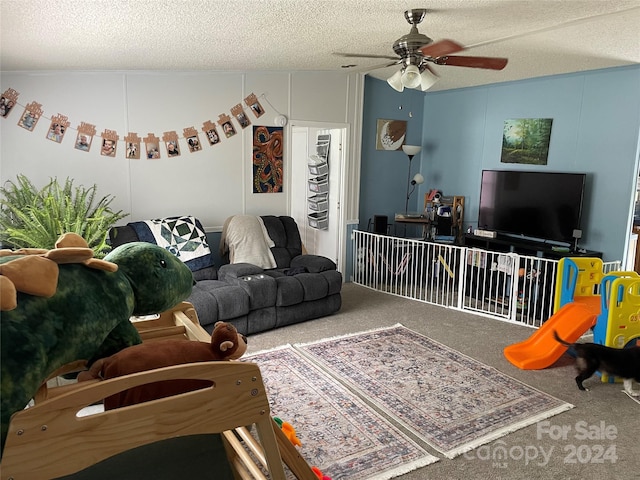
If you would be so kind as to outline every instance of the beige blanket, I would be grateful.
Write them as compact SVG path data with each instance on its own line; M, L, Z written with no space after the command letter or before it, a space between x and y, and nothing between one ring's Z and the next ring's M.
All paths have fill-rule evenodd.
M236 215L226 219L222 232L220 244L220 253L224 256L228 251L230 263L248 263L259 266L264 269L276 268L277 265L270 249L275 245L269 236L262 220L259 216L249 215Z

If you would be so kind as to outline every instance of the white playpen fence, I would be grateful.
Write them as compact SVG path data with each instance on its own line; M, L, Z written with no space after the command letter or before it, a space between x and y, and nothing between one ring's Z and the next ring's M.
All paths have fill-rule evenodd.
M536 328L552 316L558 260L437 243L378 234L356 230L353 234L353 282L376 290L449 308L458 309ZM605 272L620 270L622 262L607 262L605 266Z

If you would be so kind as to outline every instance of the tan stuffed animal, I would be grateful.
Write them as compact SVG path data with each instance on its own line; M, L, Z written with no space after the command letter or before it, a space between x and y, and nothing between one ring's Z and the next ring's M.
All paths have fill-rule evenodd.
M80 373L78 381L93 379L108 379L138 372L180 364L209 361L236 360L244 354L247 348L246 337L238 333L234 326L225 322L216 322L210 343L180 340L161 340L156 342L144 343L126 348L109 357L97 360L88 371ZM104 406L107 410L174 395L208 386L208 382L201 380L171 380L133 388L105 399Z

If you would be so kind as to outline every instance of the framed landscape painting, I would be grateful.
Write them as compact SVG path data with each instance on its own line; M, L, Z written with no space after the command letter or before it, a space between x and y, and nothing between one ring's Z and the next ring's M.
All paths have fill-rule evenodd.
M504 121L502 144L501 163L512 163L542 165L547 164L552 123L552 119L540 118L535 119L510 119Z

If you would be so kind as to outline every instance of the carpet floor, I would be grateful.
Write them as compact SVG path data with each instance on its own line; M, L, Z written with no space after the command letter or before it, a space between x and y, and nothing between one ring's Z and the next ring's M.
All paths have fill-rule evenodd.
M257 353L246 357L260 366L272 407L272 414L293 424L302 443L301 452L310 464L317 466L333 479L388 479L435 462L436 458L424 451L420 445L428 446L451 458L545 418L570 409L572 405L549 396L437 342L400 325L390 327Z
M302 344L401 324L542 392L576 406L553 417L519 429L505 436L451 459L430 447L424 448L441 460L399 476L403 480L468 480L472 479L513 480L594 480L604 478L626 479L640 478L640 458L636 453L638 404L623 393L621 384L603 384L595 377L584 383L590 390L586 392L578 390L575 384L574 359L566 354L551 367L540 371L522 370L510 364L503 355L504 346L525 340L535 331L531 328L379 292L347 282L343 287L342 309L334 315L250 336L248 354L272 349L287 344Z
M249 356L244 360L258 363L271 404L271 414L294 426L301 444L300 451L310 465L318 467L326 475L334 479L388 479L437 461L437 457L428 453L351 391L310 362L290 345L285 347Z

